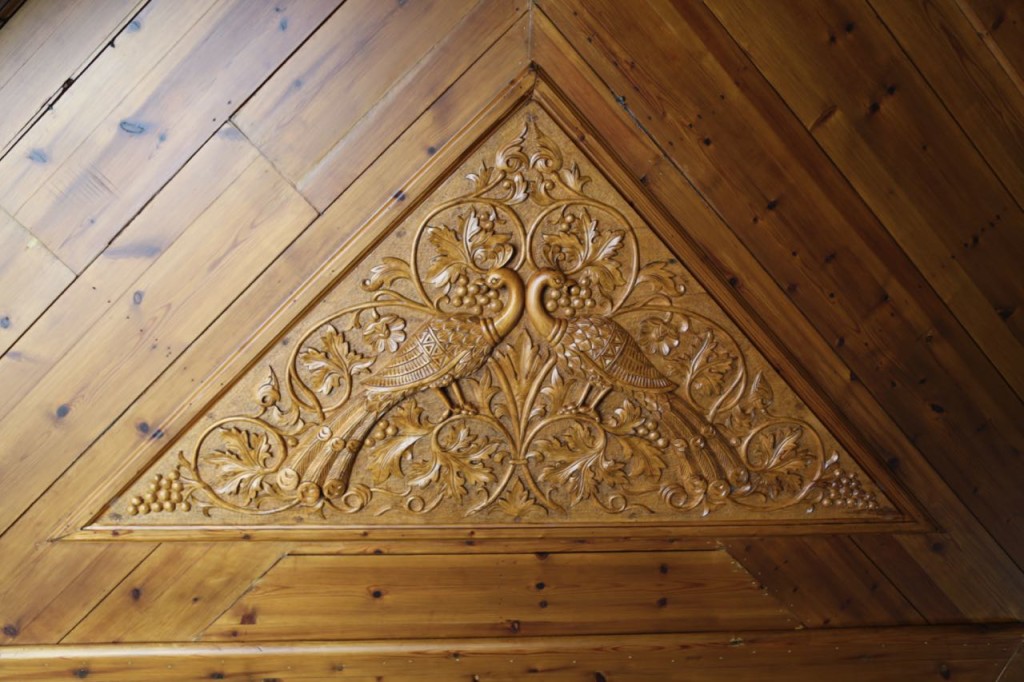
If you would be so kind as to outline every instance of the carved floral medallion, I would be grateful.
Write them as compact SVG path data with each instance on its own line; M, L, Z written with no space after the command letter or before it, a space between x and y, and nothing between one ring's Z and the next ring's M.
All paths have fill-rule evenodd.
M835 440L629 205L539 106L529 104L504 124L458 170L402 221L247 374L98 520L144 525L329 523L366 525L541 524L731 520L891 518L895 511Z

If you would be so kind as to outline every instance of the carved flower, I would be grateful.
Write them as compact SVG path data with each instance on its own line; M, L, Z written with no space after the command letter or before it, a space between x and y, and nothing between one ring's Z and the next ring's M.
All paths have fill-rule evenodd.
M653 354L658 352L665 357L680 344L679 331L685 331L675 329L662 319L655 317L651 317L642 321L639 328L639 342L646 351Z
M388 351L392 352L396 351L398 347L406 338L405 330L406 326L405 320L393 314L386 314L381 316L377 314L371 321L367 323L363 330L364 338L370 345L375 345L378 352Z

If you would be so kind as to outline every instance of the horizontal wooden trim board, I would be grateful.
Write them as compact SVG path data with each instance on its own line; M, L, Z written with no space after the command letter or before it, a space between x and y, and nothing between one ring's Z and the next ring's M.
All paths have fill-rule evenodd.
M357 680L564 680L620 682L624 680L685 679L691 682L728 679L756 679L762 682L805 680L897 682L926 679L995 681L1017 648L1024 628L931 627L813 631L528 638L510 641L489 639L372 641L353 643L238 644L179 644L10 647L0 650L0 675L21 681L75 679L139 682L143 680L272 679L282 681L332 679Z

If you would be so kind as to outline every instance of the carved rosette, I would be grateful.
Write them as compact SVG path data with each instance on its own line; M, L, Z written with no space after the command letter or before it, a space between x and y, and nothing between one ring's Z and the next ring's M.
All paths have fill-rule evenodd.
M249 373L252 389L233 398L235 409L191 434L191 445L159 465L115 504L112 513L142 521L201 514L228 519L280 518L312 513L314 519L358 518L360 523L408 523L598 522L617 519L663 520L720 513L733 520L794 511L819 515L882 515L893 512L836 443L645 224L591 168L560 130L537 107L529 107L498 133L506 141L467 164L461 191L452 180L435 204L429 198L374 254L355 282L349 277L288 339L288 351Z

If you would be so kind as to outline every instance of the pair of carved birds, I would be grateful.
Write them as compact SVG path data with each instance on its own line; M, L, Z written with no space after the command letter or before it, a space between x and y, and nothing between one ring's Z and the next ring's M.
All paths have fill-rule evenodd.
M674 439L674 447L684 451L684 466L693 480L702 480L725 495L732 486L743 485L747 472L721 437L674 392L677 386L653 365L627 330L609 317L596 315L565 319L553 317L543 306L544 291L564 286L564 277L556 270L542 269L532 275L526 288L517 272L506 267L489 271L486 281L491 288L507 290L506 303L501 311L490 317L460 313L438 313L423 323L394 351L377 357L378 370L363 382L365 393L361 406L339 419L312 447L319 451L305 453L304 479L317 482L334 481L337 490L346 490L352 465L366 435L387 411L411 395L435 388L451 410L467 410L458 382L478 371L526 311L529 322L557 354L566 375L582 382L585 388L575 408L593 413L601 400L613 389L657 408Z

